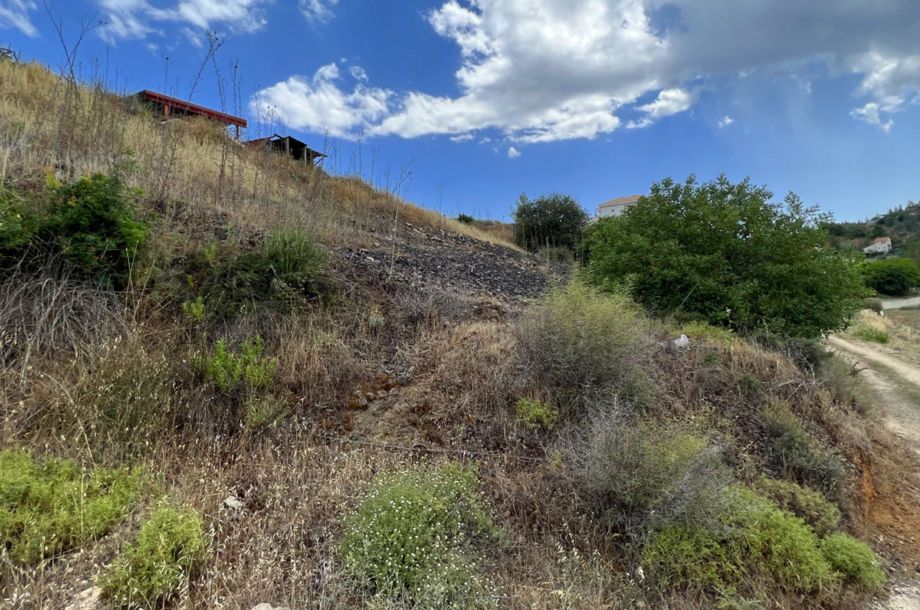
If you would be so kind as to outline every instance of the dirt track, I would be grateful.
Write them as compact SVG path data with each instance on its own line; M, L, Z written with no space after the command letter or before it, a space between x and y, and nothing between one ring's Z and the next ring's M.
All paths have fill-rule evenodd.
M865 343L846 340L838 337L830 337L828 343L844 359L863 369L860 374L873 392L885 425L906 443L904 444L920 457L920 388L920 370L908 363ZM902 582L894 586L888 599L877 603L874 607L878 610L920 610L920 586L915 582ZM902 517L911 520L911 511L894 511L902 513ZM913 473L905 473L905 485ZM900 530L904 525L903 521L894 525ZM920 570L920 564L915 569Z

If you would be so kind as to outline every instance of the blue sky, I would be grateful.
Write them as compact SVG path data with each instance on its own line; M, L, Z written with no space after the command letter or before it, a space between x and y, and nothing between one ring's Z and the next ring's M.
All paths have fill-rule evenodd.
M731 3L714 0L46 0L70 43L77 39L81 22L103 22L86 36L79 55L83 77L99 74L120 92L150 88L187 98L207 53L207 32L214 32L222 42L216 61L225 80L238 62L240 108L228 105L251 119L251 137L275 131L292 133L333 153L328 170L361 173L381 185L401 183L405 197L451 215L463 212L483 217L506 219L518 195L558 191L574 195L589 211L606 198L642 192L662 177L711 179L721 172L767 185L779 196L790 190L844 220L861 219L920 197L920 4L914 0L748 0ZM42 0L0 0L0 45L8 44L26 57L60 68L64 54ZM217 77L209 64L193 93L195 102L220 106Z

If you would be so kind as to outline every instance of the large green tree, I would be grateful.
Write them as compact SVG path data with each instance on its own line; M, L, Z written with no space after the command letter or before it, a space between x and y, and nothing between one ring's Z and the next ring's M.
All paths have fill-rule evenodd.
M588 218L581 206L570 196L554 193L530 200L526 195L521 195L514 211L515 227L515 239L520 246L532 251L536 251L546 247L562 247L574 250L579 247Z
M773 194L765 188L753 186L748 180L735 184L723 176L710 183L698 184L693 176L681 184L668 179L652 186L651 192L619 218L603 219L588 229L588 277L601 286L625 285L635 299L659 315L696 318L743 332L757 331L797 337L814 337L843 327L857 308L863 287L854 259L827 247L827 234L820 227L828 219L815 208L806 207L791 193L782 204L772 203Z

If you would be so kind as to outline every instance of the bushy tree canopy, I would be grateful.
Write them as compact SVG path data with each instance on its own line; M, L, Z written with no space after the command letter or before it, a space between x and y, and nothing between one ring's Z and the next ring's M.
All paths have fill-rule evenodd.
M866 262L862 267L863 274L867 285L882 294L892 296L905 296L914 288L920 287L920 268L914 260L903 258L893 258Z
M581 206L570 196L554 193L531 200L525 195L521 195L514 212L515 226L515 239L520 246L532 251L548 247L564 247L574 250L580 245L588 218Z
M713 182L698 184L693 176L681 185L669 179L652 186L651 193L620 217L600 220L588 230L587 241L589 256L588 276L599 285L625 284L635 299L658 314L700 319L744 332L758 331L798 337L814 337L843 327L857 307L863 287L854 260L827 247L827 235L819 226L827 219L790 193L783 204L771 203L772 193L745 180L735 185L723 176Z

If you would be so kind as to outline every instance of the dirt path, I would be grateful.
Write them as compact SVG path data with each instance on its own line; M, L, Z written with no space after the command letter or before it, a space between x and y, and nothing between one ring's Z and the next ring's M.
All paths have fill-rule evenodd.
M828 343L848 360L865 368L861 375L878 397L878 403L883 409L883 418L890 429L906 441L913 451L920 457L920 369L898 358L866 344L849 341L838 337L830 337Z
M874 394L886 427L903 440L916 456L920 457L920 370L898 358L864 343L851 341L837 337L830 337L828 343L842 358L863 369L860 374ZM920 586L909 576L892 588L889 598L878 602L873 606L874 610L920 610ZM892 522L896 529L901 530L905 522Z
M920 297L913 297L911 298L896 299L884 300L882 301L884 310L892 310L916 307L920 307Z

